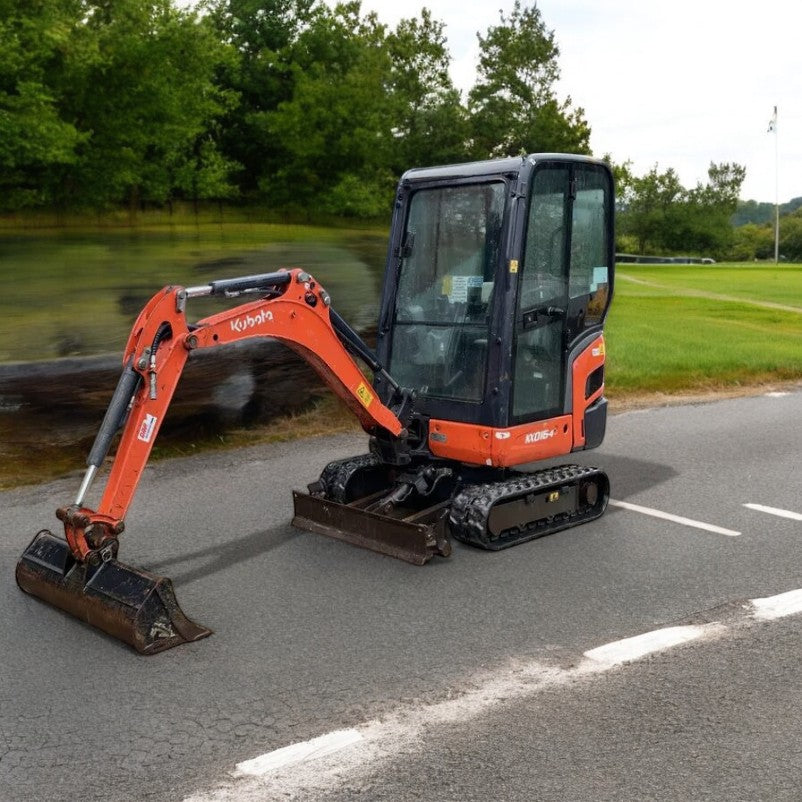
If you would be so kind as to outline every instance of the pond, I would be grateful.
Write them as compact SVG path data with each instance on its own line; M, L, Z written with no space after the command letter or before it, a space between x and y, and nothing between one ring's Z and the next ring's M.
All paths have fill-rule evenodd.
M386 233L381 231L270 224L228 223L89 231L53 230L0 233L0 362L41 360L119 352L140 309L153 294L167 284L192 286L223 278L273 271L281 267L302 267L314 275L331 295L334 308L357 329L375 323L386 251ZM223 304L213 299L192 300L186 312L191 321L220 310Z

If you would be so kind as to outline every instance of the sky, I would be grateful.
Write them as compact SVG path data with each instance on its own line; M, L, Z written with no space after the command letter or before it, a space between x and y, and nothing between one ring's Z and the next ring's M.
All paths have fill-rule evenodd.
M773 203L777 194L781 203L802 195L802 9L792 0L661 0L539 0L537 4L547 28L554 31L560 50L561 79L556 88L560 99L570 95L573 105L583 108L591 130L591 147L595 156L610 154L617 164L631 159L634 172L640 176L656 165L662 171L674 167L686 188L706 182L709 163L734 162L747 167L740 197ZM478 51L476 34L499 22L499 10L512 11L513 0L468 1L464 0L422 0L421 5L395 0L362 0L363 13L374 9L381 21L393 27L401 17L417 16L424 4L445 26L455 85L465 93L474 83ZM775 104L778 108L777 135L767 132Z

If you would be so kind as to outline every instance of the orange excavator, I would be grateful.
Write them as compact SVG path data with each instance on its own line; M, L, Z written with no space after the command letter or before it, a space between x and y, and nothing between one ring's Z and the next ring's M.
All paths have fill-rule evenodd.
M370 437L368 453L330 463L305 492L295 491L293 525L419 564L451 553L451 538L494 551L595 519L606 510L610 484L603 470L572 464L537 469L529 464L600 445L606 425L604 320L612 297L614 256L613 181L606 163L582 156L538 155L406 171L396 194L375 351L333 310L329 295L316 278L299 268L218 280L192 287L167 286L155 295L139 314L124 350L122 374L87 460L88 467L74 502L56 511L64 527L64 539L42 529L17 562L16 577L20 588L127 642L142 653L152 653L211 634L182 613L169 579L127 565L116 559L126 515L185 364L194 352L253 338L279 339L308 362L355 414ZM189 302L199 296L245 297L245 303L190 324L185 314ZM93 510L84 502L119 430L123 431L99 502Z

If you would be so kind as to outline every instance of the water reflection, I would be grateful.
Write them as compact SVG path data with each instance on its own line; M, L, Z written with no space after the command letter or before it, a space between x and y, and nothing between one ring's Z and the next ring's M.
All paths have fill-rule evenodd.
M375 323L386 245L383 233L261 224L211 224L160 229L86 232L65 231L0 234L0 362L36 360L117 352L123 347L133 321L146 301L165 284L195 285L215 279L298 266L314 274L332 296L334 307L357 328ZM222 309L221 303L209 298L191 302L187 316L195 320Z

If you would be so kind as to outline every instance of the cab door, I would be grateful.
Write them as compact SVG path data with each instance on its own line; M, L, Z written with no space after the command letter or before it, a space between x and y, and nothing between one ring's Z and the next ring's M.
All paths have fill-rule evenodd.
M604 165L578 162L544 162L535 167L529 190L529 202L522 257L520 261L514 326L513 381L510 419L512 425L551 418L570 409L570 399L566 399L569 354L572 349L595 331L600 332L609 303L612 269L612 182L609 171Z

